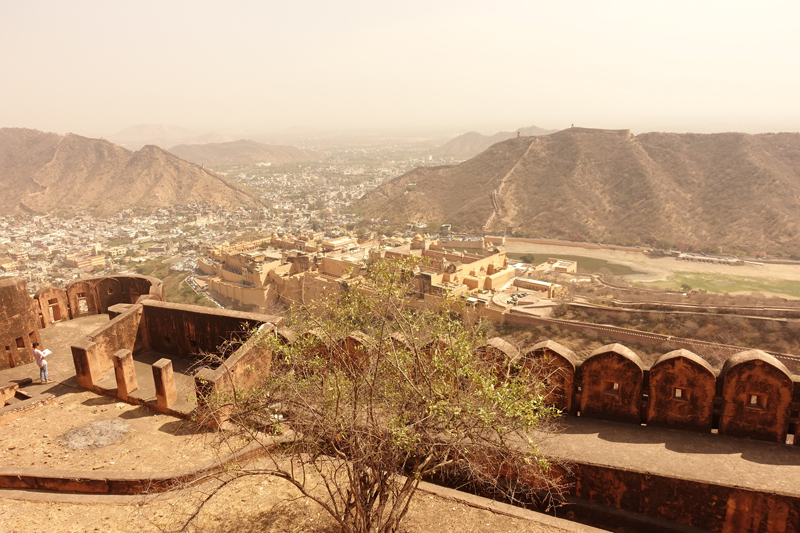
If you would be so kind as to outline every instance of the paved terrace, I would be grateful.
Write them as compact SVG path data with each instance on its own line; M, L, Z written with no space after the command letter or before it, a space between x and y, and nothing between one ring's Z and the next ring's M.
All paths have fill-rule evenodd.
M740 487L758 491L800 496L800 487L797 482L800 477L800 447L784 444L750 440L709 433L701 433L567 416L562 419L562 433L546 440L542 448L547 453L568 460L595 464L706 483Z
M636 470L686 479L800 496L800 488L794 480L800 479L800 446L763 442L718 435L643 426L567 416L562 419L563 432L554 437L548 438L543 447L545 452L565 459ZM78 388L69 345L109 322L107 315L97 315L75 320L62 322L40 331L43 345L54 353L48 358L51 384L38 385L38 368L34 363L0 371L0 384L34 378L33 384L21 388L31 395L47 392L59 396L73 392ZM136 356L136 367L139 389L132 395L144 402L155 402L155 390L150 365L162 357L172 359L178 393L178 411L191 411L195 404L193 378L189 373L191 361L153 352L146 352ZM113 370L106 373L99 385L112 392L117 390Z
M109 315L101 314L57 323L40 331L43 347L49 349L53 352L47 359L50 384L38 384L39 369L34 363L0 371L0 385L10 382L20 382L28 377L33 379L33 384L21 386L21 390L30 395L49 393L57 397L74 391L78 387L70 345L109 323ZM155 384L153 378L151 365L163 357L172 360L178 399L171 409L183 413L190 413L196 406L194 379L190 372L194 363L187 359L155 352L144 352L134 356L134 364L139 388L131 393L131 397L143 402L156 402ZM116 380L113 368L104 374L103 378L95 385L112 395L116 395Z

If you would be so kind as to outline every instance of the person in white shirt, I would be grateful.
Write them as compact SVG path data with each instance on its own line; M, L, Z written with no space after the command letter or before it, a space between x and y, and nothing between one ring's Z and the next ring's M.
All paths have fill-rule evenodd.
M48 356L44 352L39 349L39 343L35 342L32 345L34 350L33 351L34 356L37 364L40 368L40 378L42 384L50 383L48 375L48 371L46 357Z

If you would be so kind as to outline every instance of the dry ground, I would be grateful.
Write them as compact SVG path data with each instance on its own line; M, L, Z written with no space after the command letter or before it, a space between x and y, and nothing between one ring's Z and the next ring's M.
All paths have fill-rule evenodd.
M87 471L152 472L192 466L213 459L212 435L199 430L186 421L85 391L62 395L46 406L0 428L0 462L3 466ZM88 531L135 533L175 531L180 528L210 485L198 489L145 497L17 493L0 490L0 533L54 533ZM203 509L189 530L215 533L230 532L334 532L334 524L317 505L299 498L297 490L284 481L262 477L249 477L237 480L221 490ZM464 532L518 532L555 533L563 530L555 527L478 509L441 497L420 492L412 506L406 525L407 531ZM125 435L105 447L74 449L67 444L65 433L99 421L119 425L121 420L131 426Z
M137 502L115 504L20 501L0 497L0 533L62 533L82 531L94 531L128 533L170 532L179 530L197 505L198 492L179 496L153 498L145 503ZM240 479L224 489L207 504L186 531L210 533L255 532L273 533L294 532L332 533L336 531L334 522L313 502L298 498L299 493L285 481L256 477ZM477 533L481 532L538 533L565 533L563 529L531 521L477 509L455 501L425 493L419 493L413 502L405 523L407 532Z
M3 466L73 470L122 471L141 471L150 472L183 468L214 459L214 452L205 445L207 434L188 421L155 412L146 407L119 402L112 398L85 391L63 395L41 408L0 427L0 456ZM123 421L129 425L129 431L117 441L104 447L75 449L68 445L64 437L67 432L96 422L111 420Z
M792 265L776 264L733 266L684 261L679 261L671 257L653 258L639 252L604 249L594 249L568 246L542 245L514 242L507 242L504 247L508 253L532 253L536 255L574 255L597 258L626 266L643 273L623 277L629 282L667 280L674 272L704 272L740 276L762 277L796 281L800 281L800 267Z

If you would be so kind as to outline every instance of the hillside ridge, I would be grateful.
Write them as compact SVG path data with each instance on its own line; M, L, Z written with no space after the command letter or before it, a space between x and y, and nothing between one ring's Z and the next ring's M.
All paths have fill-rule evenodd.
M133 207L153 208L188 202L208 202L230 207L264 205L261 200L238 185L199 165L185 161L158 146L147 145L136 151L131 151L103 139L93 139L73 134L60 135L18 128L1 128L0 133L0 186L4 192L0 200L0 208L9 213L15 212L72 214L85 211L100 215L109 215Z
M572 128L544 136L514 138L496 143L480 154L457 165L435 168L417 168L369 192L358 206L364 216L379 216L397 224L408 220L449 223L465 231L494 231L512 227L518 235L625 244L656 244L737 251L800 254L800 133L749 134L739 133L700 134L648 133L633 136L628 130L596 130Z

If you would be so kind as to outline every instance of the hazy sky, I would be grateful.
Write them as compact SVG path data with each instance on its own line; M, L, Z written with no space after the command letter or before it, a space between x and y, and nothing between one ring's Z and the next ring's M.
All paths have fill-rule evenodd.
M134 124L161 123L187 127L200 133L223 127L251 131L277 131L292 127L332 129L390 129L491 132L531 125L554 129L574 125L652 131L800 131L800 1L535 1L310 1L240 2L236 1L0 1L0 125L104 137Z

